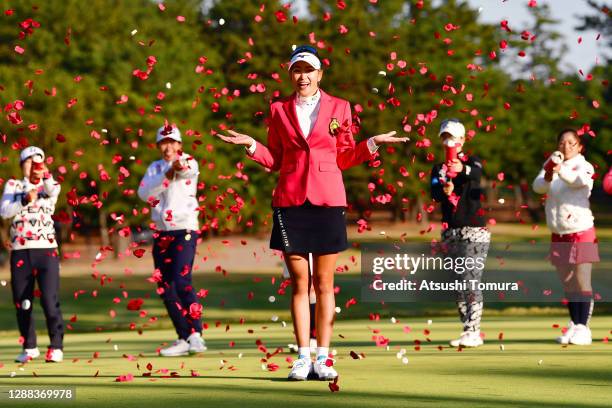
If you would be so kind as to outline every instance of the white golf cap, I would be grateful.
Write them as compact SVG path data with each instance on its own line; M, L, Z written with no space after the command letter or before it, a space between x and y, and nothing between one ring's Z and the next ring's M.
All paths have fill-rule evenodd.
M301 52L296 54L291 58L288 69L291 70L291 68L295 63L299 61L303 61L307 63L317 70L321 69L321 62L317 56L312 53L308 52Z
M165 139L171 139L178 142L182 143L181 134L178 128L174 125L166 125L158 128L156 139L156 144Z
M440 137L444 133L448 133L454 137L452 138L465 138L465 128L463 124L459 120L455 119L448 119L443 121L440 128L439 135Z
M22 163L26 160L33 156L38 155L42 156L43 160L45 157L44 151L40 148L35 146L29 146L22 150L20 154L20 162Z

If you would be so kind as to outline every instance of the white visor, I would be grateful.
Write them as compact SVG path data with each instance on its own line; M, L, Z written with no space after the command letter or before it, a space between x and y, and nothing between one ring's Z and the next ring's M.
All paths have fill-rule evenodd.
M321 67L321 62L317 56L309 52L302 52L293 56L290 62L288 70L291 70L291 68L296 62L300 61L304 61L313 67L314 69L319 70Z

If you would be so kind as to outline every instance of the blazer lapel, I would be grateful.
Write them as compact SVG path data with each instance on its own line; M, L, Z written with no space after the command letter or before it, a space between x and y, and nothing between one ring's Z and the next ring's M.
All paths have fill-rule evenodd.
M320 90L321 95L320 98L320 102L319 111L313 127L311 132L307 140L309 142L320 135L327 135L329 131L328 127L333 106L332 99L329 95Z
M296 97L294 93L290 98L283 103L283 109L290 122L294 129L298 137L298 143L299 143L305 146L309 146L308 145L300 127L298 118L297 117L296 104L295 99Z

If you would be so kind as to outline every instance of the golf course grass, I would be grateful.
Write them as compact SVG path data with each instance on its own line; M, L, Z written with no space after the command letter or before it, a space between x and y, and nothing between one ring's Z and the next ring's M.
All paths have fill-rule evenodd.
M155 349L176 336L169 330L126 331L68 334L65 343L65 362L58 364L49 364L37 360L22 366L11 361L19 348L14 339L3 336L0 342L0 386L5 394L8 387L75 386L76 400L60 402L36 402L36 406L123 407L342 407L406 407L410 406L453 407L461 406L482 407L498 406L503 407L533 406L546 407L608 407L612 398L612 347L604 338L611 337L612 317L595 316L592 323L594 342L592 346L559 346L554 341L567 319L563 316L494 316L485 319L482 329L486 336L484 347L458 351L447 346L448 339L456 335L459 329L456 319L450 317L397 319L337 321L333 344L339 375L339 391L332 393L326 382L312 381L295 383L286 381L291 354L287 345L292 342L292 328L280 320L266 324L211 325L205 332L209 351L199 356L168 358L156 357ZM0 406L35 406L32 402L10 402L4 397ZM376 346L373 336L384 336L389 345ZM117 382L117 377L133 375L131 381ZM266 359L266 352L273 353L280 347L284 351ZM270 363L278 365L276 372L267 368ZM351 351L365 357L356 359L351 357Z

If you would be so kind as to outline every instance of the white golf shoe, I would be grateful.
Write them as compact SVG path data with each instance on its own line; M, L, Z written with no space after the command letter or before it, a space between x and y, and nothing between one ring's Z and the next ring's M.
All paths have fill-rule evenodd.
M169 357L184 356L189 354L190 345L186 340L180 339L175 341L170 347L164 348L159 351L159 356Z
M196 332L190 335L187 340L189 344L189 348L188 352L191 354L201 353L207 350L204 339L202 338L200 333Z
M35 348L27 349L23 349L23 351L15 358L15 362L21 363L25 363L40 356L40 352L38 348L37 347Z
M293 363L292 368L288 376L288 379L294 381L304 381L307 379L312 367L312 362L309 356L308 357L300 358L296 359Z
M57 349L49 348L46 353L45 360L47 363L52 362L62 362L63 360L63 352L61 349Z
M483 341L480 335L480 331L465 331L467 332L462 332L459 338L451 340L449 343L452 347L459 347L474 348L483 345Z
M565 345L569 344L570 340L573 335L574 334L576 325L571 321L570 321L566 330L561 336L557 337L556 341L560 344Z
M591 330L586 326L578 323L575 327L574 332L569 340L569 343L575 345L592 345L592 337Z
M326 362L329 359L318 359L314 364L314 371L319 380L324 381L330 381L335 379L339 376L333 366L328 366Z

